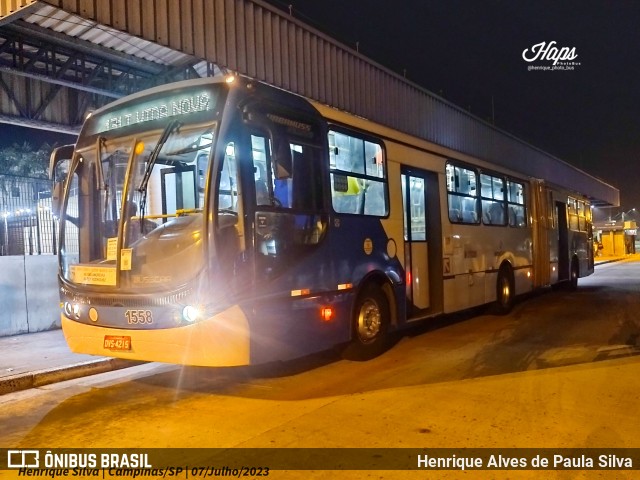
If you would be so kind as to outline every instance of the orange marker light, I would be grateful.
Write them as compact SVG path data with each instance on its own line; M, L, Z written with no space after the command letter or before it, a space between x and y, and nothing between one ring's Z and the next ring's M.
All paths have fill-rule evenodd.
M321 310L321 316L322 320L327 322L332 320L334 315L334 312L332 307L322 307Z
M310 293L310 289L301 289L297 290L292 290L291 292L291 296L293 297L298 296L302 296L309 295Z

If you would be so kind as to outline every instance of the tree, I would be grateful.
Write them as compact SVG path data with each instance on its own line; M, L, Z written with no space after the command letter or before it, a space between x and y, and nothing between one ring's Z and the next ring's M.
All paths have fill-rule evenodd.
M13 203L21 195L20 190L25 188L25 177L44 179L41 181L28 180L29 196L36 196L38 190L51 188L47 186L49 157L54 147L45 142L37 151L27 142L21 144L14 144L10 147L0 148L0 195L2 199L2 205L6 208L8 202L7 198L11 197Z
M53 147L45 143L36 151L27 141L22 144L13 144L12 146L0 149L0 175L10 175L28 177L47 178L49 158Z

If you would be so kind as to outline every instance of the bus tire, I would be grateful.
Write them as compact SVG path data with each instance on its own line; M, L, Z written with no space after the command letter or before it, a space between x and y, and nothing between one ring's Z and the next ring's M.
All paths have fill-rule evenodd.
M363 361L371 359L381 354L386 350L388 343L388 335L390 320L390 302L382 289L377 283L368 283L360 290L354 306L352 325L352 339L344 352L344 357L351 360Z
M578 285L579 271L579 266L577 258L574 257L571 263L570 274L568 286L569 290L572 291L576 290Z
M513 272L509 266L504 265L499 269L496 285L496 299L495 310L497 314L504 315L511 311L515 302L515 285Z

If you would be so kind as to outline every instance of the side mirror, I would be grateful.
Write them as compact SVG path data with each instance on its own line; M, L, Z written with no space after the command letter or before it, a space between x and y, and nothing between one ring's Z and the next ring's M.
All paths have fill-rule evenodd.
M52 210L55 216L59 216L62 205L62 200L64 189L64 185L65 185L64 181L54 182L51 199L52 203Z
M54 149L50 157L49 174L50 179L54 182L52 193L52 210L55 215L59 215L66 178L68 171L69 164L73 155L74 149L74 145L66 145Z
M71 160L74 152L74 145L66 145L54 149L50 156L49 173L49 178L55 182L63 181L66 177L66 171L61 171L60 167L63 162Z

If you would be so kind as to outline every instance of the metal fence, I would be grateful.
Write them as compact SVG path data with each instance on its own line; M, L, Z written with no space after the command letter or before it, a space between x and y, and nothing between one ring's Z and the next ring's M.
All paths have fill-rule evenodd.
M52 212L52 201L51 197L52 183L48 179L0 175L0 256L15 255L41 255L57 253L57 234L58 222Z

